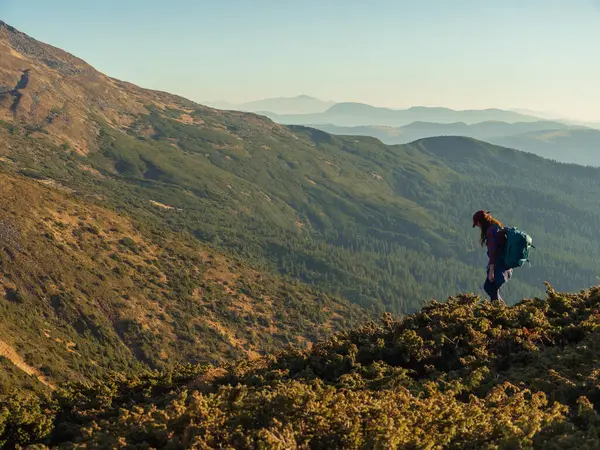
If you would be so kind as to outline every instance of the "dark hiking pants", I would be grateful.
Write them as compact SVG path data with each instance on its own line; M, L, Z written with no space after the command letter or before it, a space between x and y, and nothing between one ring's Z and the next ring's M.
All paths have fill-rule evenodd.
M484 289L486 293L490 296L490 300L499 300L504 301L501 297L499 292L501 287L511 278L512 274L512 269L506 269L500 265L496 265L495 268L495 274L494 283L490 282L488 277L489 269L489 265L486 269L486 279L484 285Z

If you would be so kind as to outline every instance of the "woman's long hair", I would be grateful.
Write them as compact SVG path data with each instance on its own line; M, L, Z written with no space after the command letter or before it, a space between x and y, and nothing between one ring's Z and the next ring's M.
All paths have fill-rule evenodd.
M504 225L498 220L493 217L489 212L485 212L483 218L479 220L480 225L481 223L481 228L480 243L482 247L486 244L487 238L487 229L492 225L496 225L503 229Z

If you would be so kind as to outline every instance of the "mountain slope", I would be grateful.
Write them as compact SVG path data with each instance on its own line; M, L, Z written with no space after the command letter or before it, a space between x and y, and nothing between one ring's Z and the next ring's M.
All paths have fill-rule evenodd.
M85 78L79 75L75 66L58 70L46 64L45 47L30 40L27 55L12 56L13 66L2 70L16 80L30 66L28 87L20 90L23 99L13 113L8 104L2 129L2 171L22 174L73 189L83 199L99 203L158 227L187 231L200 241L208 242L251 263L256 269L278 272L377 311L388 309L402 313L418 308L422 299L445 298L458 291L479 291L483 280L484 254L469 223L474 210L486 207L508 223L517 225L532 233L538 248L532 258L533 267L521 269L507 288L507 300L540 294L543 281L550 279L561 289L569 290L594 284L600 269L596 256L600 248L591 224L599 222L600 171L558 164L533 156L465 138L434 138L402 146L386 146L375 139L333 136L311 128L278 125L259 115L210 109L167 94L152 92L100 75L88 67ZM61 142L61 129L46 121L38 121L26 105L43 95L35 89L37 77L55 80L54 100L65 105L66 124L73 124L72 113L81 118L81 126L93 134L84 150L75 148L72 140ZM91 91L77 100L65 95L74 88ZM99 85L107 92L104 104L94 99ZM133 104L110 107L111 98L120 98ZM4 48L17 52L11 46L15 36L3 41ZM159 209L152 202L168 205L174 209ZM56 61L68 59L57 50Z
M0 21L0 120L23 125L27 133L36 136L43 134L58 145L63 145L80 154L86 154L97 149L96 140L99 132L97 120L102 120L115 129L124 129L130 125L135 115L146 113L148 103L163 108L174 102L182 106L195 104L174 95L141 89L128 83L113 79L99 72L80 59L62 50L36 40Z
M29 387L38 388L36 378L42 375L55 385L68 381L98 379L111 370L129 372L149 368L166 368L182 362L220 362L244 355L254 357L290 344L304 346L357 320L360 311L346 303L253 270L248 266L200 245L191 237L154 228L145 223L78 199L57 186L0 174L0 207L3 212L0 224L0 354L11 360L2 362L3 368L18 367L25 372L6 370L0 378L0 386L7 388Z
M448 123L464 122L468 124L486 121L521 122L528 122L539 121L539 118L522 114L516 112L497 109L473 110L453 110L448 108L432 107L413 107L406 109L393 109L377 107L358 103L339 103L332 106L325 112L314 114L279 114L272 112L262 112L277 123L292 125L329 125L349 127L366 126L379 126L400 127L415 122L425 122Z
M52 400L14 398L7 406L1 438L7 444L43 443L61 447L138 446L157 448L304 448L351 449L388 447L458 449L487 448L597 448L600 443L600 426L598 384L600 291L598 287L576 294L561 293L548 286L546 299L525 300L512 308L465 295L425 306L422 310L401 320L387 315L358 329L342 333L305 351L293 350L252 362L242 361L227 367L187 367L164 374L152 374L130 379L118 377L92 387L74 386L70 391L58 393ZM31 413L24 418L17 407L26 406Z

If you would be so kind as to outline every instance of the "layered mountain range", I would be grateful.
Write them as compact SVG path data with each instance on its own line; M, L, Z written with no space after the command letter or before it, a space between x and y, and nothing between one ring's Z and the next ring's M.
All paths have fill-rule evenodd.
M517 122L513 123L494 121L479 122L471 124L461 122L448 124L428 122L416 122L400 127L365 126L355 127L344 127L332 125L312 125L317 128L333 134L369 136L375 137L387 144L405 144L424 138L438 136L465 136L483 140L498 145L521 150L560 162L600 167L600 133L599 129L558 122L541 120L533 122Z
M471 137L495 144L528 152L556 161L583 165L600 166L600 125L564 119L549 120L541 117L546 114L519 110L484 109L480 110L458 110L436 107L414 107L406 109L391 109L356 103L337 103L325 108L328 103L309 97L314 108L306 107L305 96L295 98L268 99L237 106L227 105L226 109L235 109L258 112L281 124L310 126L337 135L360 136L371 136L379 139L386 144L406 144L422 138L441 136L458 136ZM216 107L226 107L222 103Z

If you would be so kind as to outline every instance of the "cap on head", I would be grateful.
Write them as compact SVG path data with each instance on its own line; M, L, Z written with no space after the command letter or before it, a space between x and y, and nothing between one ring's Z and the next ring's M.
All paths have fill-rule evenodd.
M476 227L479 222L483 219L484 219L486 215L486 211L482 210L478 210L473 216L473 227Z

